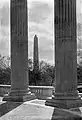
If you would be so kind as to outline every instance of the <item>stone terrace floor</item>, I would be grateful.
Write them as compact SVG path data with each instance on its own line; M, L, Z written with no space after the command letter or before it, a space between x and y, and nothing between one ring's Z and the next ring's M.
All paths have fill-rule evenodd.
M80 108L77 108L73 110L68 110L56 108L47 106L45 106L45 100L39 100L37 99L29 101L22 103L14 102L10 102L2 101L2 97L0 97L0 120L82 120L82 110L81 106Z

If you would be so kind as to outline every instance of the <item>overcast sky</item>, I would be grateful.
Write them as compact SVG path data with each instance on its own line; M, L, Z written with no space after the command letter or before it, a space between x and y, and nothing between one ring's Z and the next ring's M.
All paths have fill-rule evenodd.
M53 4L54 0L28 0L28 5L29 21L28 23L29 27L28 31L29 35L28 37L29 43L28 42L29 50L29 57L32 57L33 55L33 38L35 34L38 36L39 42L39 52L40 60L45 60L51 63L54 63L54 59L53 61L54 55L54 45L53 47L54 40L54 36L53 32L54 32L53 24L54 18L54 8ZM10 9L9 8L9 0L0 0L0 53L3 55L9 55L10 53L10 35L9 29L10 24L9 19L10 15L9 14ZM78 28L78 39L79 37L77 44L78 42L78 48L82 49L82 0L77 0L77 21L78 25L77 30Z

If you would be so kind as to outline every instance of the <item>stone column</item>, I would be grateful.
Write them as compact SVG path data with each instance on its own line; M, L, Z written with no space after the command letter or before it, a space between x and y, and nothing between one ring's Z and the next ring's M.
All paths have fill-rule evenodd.
M31 94L30 90L28 88L29 83L28 76L28 33L27 29L28 31L28 26L27 21L28 23L27 14L27 0L11 0L10 7L10 17L11 33L11 66L12 70L11 81L11 90L9 94L9 95L4 97L3 100L10 101L16 101L20 102L33 99L35 98L35 95L33 94Z
M34 69L35 73L39 70L39 63L38 50L38 38L36 34L34 37L34 57L33 55L34 62L33 60L34 65Z
M82 101L79 95L78 96L77 87L77 50L76 29L76 0L55 0L54 7L55 13L54 11L55 17L55 27L54 25L55 29L55 64L56 70L55 75L56 75L55 79L56 83L54 97L53 95L52 99L46 101L46 105L54 106L58 107L65 108L77 107L82 106Z

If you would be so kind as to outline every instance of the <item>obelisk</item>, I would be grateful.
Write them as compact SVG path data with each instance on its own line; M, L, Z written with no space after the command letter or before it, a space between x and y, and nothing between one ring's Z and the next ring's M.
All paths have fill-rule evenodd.
M38 38L36 34L34 37L34 52L33 50L34 53L33 60L34 72L37 73L39 69L39 62L38 49Z
M29 83L28 74L28 28L27 19L28 21L27 15L28 17L27 12L27 0L11 0L10 5L10 19L11 35L11 67L12 71L11 78L11 90L9 94L2 99L8 101L21 102L33 99L35 98L35 95L31 93L28 87Z
M52 99L46 101L46 105L48 105L63 108L81 107L82 106L82 102L81 98L78 94L77 87L77 42L76 37L77 39L76 28L76 0L55 0L54 3L54 9L55 21L54 25L55 31L55 66L56 68L55 77L56 75L55 79L56 83L54 97L53 95Z

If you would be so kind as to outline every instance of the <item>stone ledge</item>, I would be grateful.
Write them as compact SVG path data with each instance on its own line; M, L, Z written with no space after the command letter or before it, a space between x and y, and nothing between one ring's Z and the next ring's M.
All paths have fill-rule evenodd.
M57 100L53 99L48 99L45 103L45 105L54 107L67 109L71 108L82 107L82 99L70 100L59 100L55 99Z
M36 96L35 95L31 93L29 95L27 92L27 95L21 96L14 96L16 95L12 96L10 95L6 95L3 97L3 101L7 101L18 102L23 102L32 100L36 98Z

